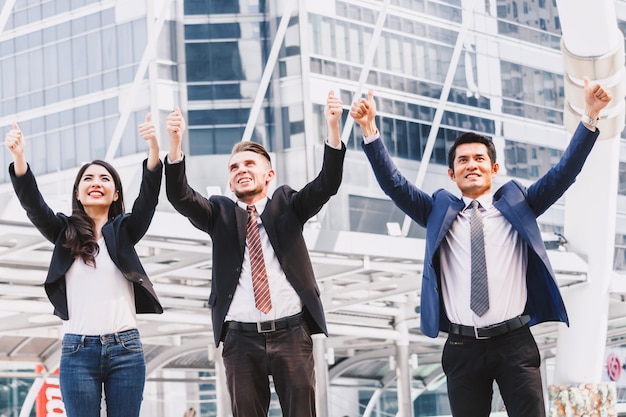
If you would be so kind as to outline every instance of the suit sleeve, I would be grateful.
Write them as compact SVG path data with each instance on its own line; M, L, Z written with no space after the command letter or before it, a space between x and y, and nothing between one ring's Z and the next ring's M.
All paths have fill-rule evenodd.
M166 189L167 198L172 205L179 213L188 218L195 227L207 233L211 232L211 221L213 217L215 208L213 204L206 198L189 186L186 175L185 162L185 158L181 162L172 164L166 161L165 164Z
M420 225L425 227L432 208L432 197L418 188L399 172L383 143L382 138L367 144L361 144L369 161L379 185L385 194L406 214Z
M27 171L24 175L19 177L15 175L14 165L12 162L9 167L9 172L11 181L19 201L26 212L29 219L33 224L47 240L54 243L57 239L58 235L63 231L66 225L66 216L62 214L55 214L45 201L39 189L34 176L29 166Z
M331 197L337 193L342 180L343 170L343 166L346 150L345 146L342 142L341 149L333 148L326 144L324 147L324 154L322 167L317 177L306 185L298 192L294 194L290 204L298 215L302 225L310 218L320 211L322 207Z
M163 170L163 164L159 162L159 165L151 172L147 167L147 159L143 161L142 170L142 181L138 196L135 200L130 214L125 220L126 226L130 236L134 243L137 243L145 234L153 218L158 202L158 198L162 180Z
M527 193L527 199L536 217L540 216L543 213L563 195L568 188L574 183L594 145L600 133L598 129L593 133L581 123L575 131L569 144L558 163L553 167L543 176L528 188Z

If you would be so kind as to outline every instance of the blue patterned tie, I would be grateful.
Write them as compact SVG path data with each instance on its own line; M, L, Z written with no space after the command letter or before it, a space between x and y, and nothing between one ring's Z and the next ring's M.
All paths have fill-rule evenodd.
M489 308L489 299L487 273L482 217L479 208L479 202L474 199L471 203L470 225L471 235L471 294L470 307L478 316L482 317Z

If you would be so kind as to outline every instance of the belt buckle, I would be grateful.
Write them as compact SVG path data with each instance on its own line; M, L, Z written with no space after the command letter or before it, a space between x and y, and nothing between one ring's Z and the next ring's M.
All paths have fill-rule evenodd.
M480 336L478 330L479 332L479 328L475 327L473 327L474 331L475 339L479 340L483 340L491 338L488 336Z
M261 322L257 322L257 329L258 333L266 333L275 331L276 329L275 320L270 320L272 321ZM265 328L264 329L263 324L270 324L269 328Z

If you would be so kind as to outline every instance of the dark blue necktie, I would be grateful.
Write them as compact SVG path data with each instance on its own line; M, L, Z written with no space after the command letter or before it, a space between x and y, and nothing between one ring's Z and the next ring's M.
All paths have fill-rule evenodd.
M470 225L471 235L471 293L470 308L479 316L483 316L489 308L489 301L487 271L486 263L482 216L479 210L479 202L474 199L471 203Z

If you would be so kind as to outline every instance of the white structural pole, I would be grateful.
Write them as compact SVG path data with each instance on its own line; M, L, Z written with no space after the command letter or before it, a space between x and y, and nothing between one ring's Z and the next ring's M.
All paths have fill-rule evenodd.
M4 4L1 11L0 12L0 33L4 31L6 24L15 4L16 0L7 0Z
M620 146L618 137L624 125L624 92L625 84L623 38L617 27L614 2L610 0L598 0L593 2L593 8L586 0L556 0L563 32L562 47L564 57L565 111L565 126L572 133L584 110L583 77L586 76L610 89L614 99L601 114L599 126L601 135L576 182L566 194L564 232L569 244L569 250L582 254L588 261L588 282L564 289L563 293L570 320L570 328L562 326L559 332L556 355L555 384L601 383L607 331L609 286L613 265L619 155Z
M257 91L241 141L250 141L268 88L275 65L278 59L279 53L284 40L294 7L298 3L293 1L285 1L283 13L276 33L272 45ZM263 145L267 147L268 143Z
M217 417L232 417L232 408L229 401L230 397L227 386L225 366L223 361L222 354L223 345L221 344L216 348L209 346L209 359L212 359L215 365L215 381Z
M326 355L326 336L323 334L312 334L313 344L313 348L316 388L316 413L320 416L332 416L331 407L328 368L328 363Z
M131 85L130 89L124 97L119 100L124 102L120 105L121 109L120 116L117 123L110 143L105 156L105 160L109 161L114 159L123 133L138 96L139 90L149 65L156 55L156 44L164 24L166 15L171 5L171 0L163 0L157 19L153 24L147 25L152 29L148 36L148 41Z
M398 417L413 417L413 399L411 394L412 378L409 363L409 332L405 315L398 316L398 322L395 327L402 337L395 342L396 346L396 370L397 386L398 408Z
M373 33L368 45L361 72L359 76L358 84L353 101L359 100L363 92L363 88L371 69L376 52L387 15L387 10L391 0L383 0L380 9L374 29ZM344 125L341 137L342 143L347 143L353 127L354 125L354 118L348 117Z

